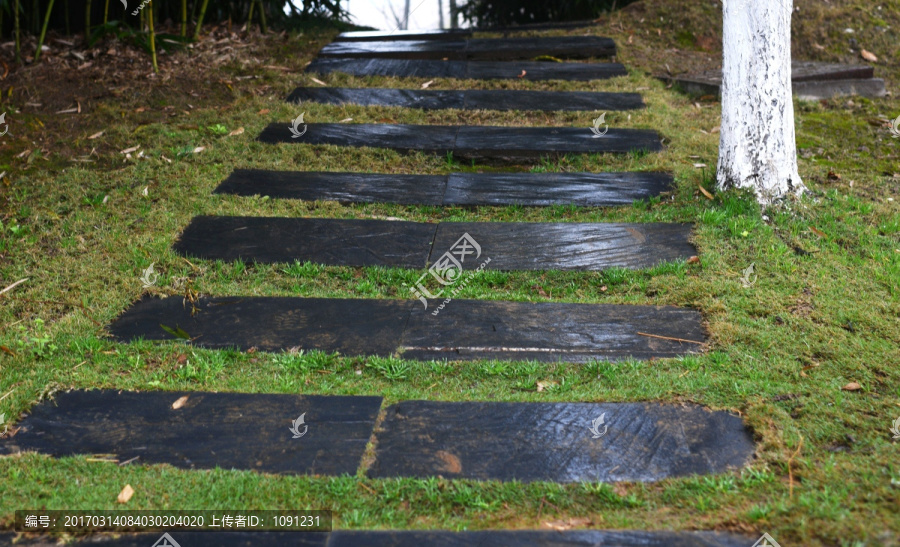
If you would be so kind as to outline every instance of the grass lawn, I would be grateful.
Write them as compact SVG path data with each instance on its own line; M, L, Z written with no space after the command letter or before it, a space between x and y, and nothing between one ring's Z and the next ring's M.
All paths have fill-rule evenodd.
M0 144L0 287L29 278L0 297L0 407L10 421L56 391L78 388L382 395L386 405L405 399L523 401L687 401L742 413L757 438L758 454L746 469L730 474L639 483L598 484L500 483L434 479L375 480L364 477L288 477L229 470L197 471L29 455L0 458L0 529L11 528L15 509L113 509L124 484L136 491L127 509L333 509L336 528L540 528L552 520L589 528L730 530L751 535L768 532L783 545L890 545L900 537L900 449L889 428L900 413L900 139L892 139L884 120L900 115L896 99L840 99L795 105L801 176L811 191L806 197L761 211L747 195L731 191L706 198L698 186L712 191L718 144L719 103L682 95L651 75L668 58L719 58L696 28L716 34L718 9L665 2L658 6L635 5L592 28L567 32L612 36L630 73L627 77L595 82L461 81L436 78L428 89L453 88L640 91L649 108L606 114L610 127L655 129L666 138L662 154L569 156L526 165L474 165L446 157L325 146L265 145L253 140L270 121L288 121L304 111L306 122L325 122L589 127L597 113L406 110L401 108L284 104L283 99L296 85L316 85L300 70L336 32L326 29L249 38L161 57L162 76L150 78L149 60L139 53L100 54L91 68L78 69L49 54L43 65L11 73L1 95L10 131ZM142 294L140 273L152 263L160 279L149 295L177 294L403 298L422 271L381 268L326 267L314 264L253 265L182 259L171 251L172 242L196 214L460 221L693 222L700 263L672 263L641 271L569 272L480 272L458 297L493 300L676 305L701 309L711 337L708 352L686 358L581 365L523 362L427 363L381 358L358 358L312 352L299 355L202 350L176 342L113 344L103 328ZM569 171L664 170L674 173L677 188L669 195L620 208L530 207L439 208L377 204L355 205L210 195L233 168L440 174L463 170ZM883 42L876 71L896 97L900 90L900 1L881 2L882 10L847 0L809 9L823 17L815 34L804 18L796 32L826 48L806 50L821 60L847 60L845 27L854 27L863 48L863 35ZM332 86L419 87L423 80L333 75L317 77ZM740 276L753 262L757 282L744 288ZM77 101L82 113L56 114ZM81 87L66 90L64 83L81 79ZM37 85L57 77L56 89Z

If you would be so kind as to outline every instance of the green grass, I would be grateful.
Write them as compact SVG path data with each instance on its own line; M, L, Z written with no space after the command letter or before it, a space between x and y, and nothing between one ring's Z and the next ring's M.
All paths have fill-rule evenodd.
M900 412L900 224L898 217L897 139L866 121L895 107L889 100L797 104L798 146L823 150L801 161L800 172L812 192L803 199L761 212L746 194L726 193L709 200L696 190L699 183L711 189L718 142L718 104L693 102L638 71L614 80L587 83L436 81L431 90L455 87L643 91L647 110L606 114L611 127L656 128L668 141L662 154L549 158L529 165L483 166L423 154L401 155L387 150L259 144L253 139L269 121L288 121L305 110L307 123L353 119L353 123L480 124L590 127L594 113L405 110L400 108L282 104L282 97L308 77L231 63L222 70L226 77L257 73L263 77L234 85L230 102L200 101L155 85L101 104L72 130L74 156L48 151L15 158L30 145L24 140L2 150L0 276L6 284L29 278L1 298L0 343L16 355L0 352L0 411L15 417L59 389L94 388L382 395L388 404L405 399L527 401L687 401L740 412L753 429L759 452L747 468L718 476L674 479L648 484L515 484L435 479L374 480L364 477L282 477L231 470L193 471L30 455L0 458L0 511L0 527L11 527L13 510L26 508L111 509L125 483L137 490L127 509L333 508L339 528L536 528L560 517L589 517L595 528L765 530L785 545L885 544L900 532L896 511L900 466L889 428ZM419 221L693 222L700 264L672 263L641 271L569 272L482 272L458 295L463 298L691 306L703 311L712 343L708 353L676 359L579 365L524 362L427 362L340 356L308 351L301 354L202 350L180 342L116 344L101 329L141 295L140 274L152 262L159 277L151 295L178 295L190 287L204 295L245 295L401 298L422 272L385 268L328 267L309 263L257 265L181 259L170 250L174 239L195 214L401 219ZM425 174L477 169L536 171L666 170L675 173L677 185L672 194L618 208L435 207L376 204L355 205L210 195L233 167L287 170L342 170ZM421 81L335 75L319 78L332 85L417 86ZM298 70L321 43L296 56L297 43L276 44L266 53ZM155 116L164 106L191 100L190 115ZM24 126L35 134L51 118L24 114ZM758 282L745 289L739 279L749 263L755 263ZM118 151L140 144L145 157L126 160ZM94 163L71 161L95 148ZM862 385L860 392L841 391L851 380ZM557 382L538 393L537 382ZM143 104L152 105L150 112L134 113Z

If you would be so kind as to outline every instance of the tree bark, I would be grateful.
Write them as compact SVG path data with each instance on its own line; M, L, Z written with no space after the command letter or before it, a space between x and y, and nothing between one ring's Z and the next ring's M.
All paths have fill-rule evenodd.
M459 21L458 16L458 10L456 0L449 0L449 4L450 26L452 30L458 28Z
M806 189L798 175L791 79L790 23L793 9L792 0L723 0L723 47L722 116L717 177L718 188L722 190L733 188L751 188L760 203L766 204L790 194L800 195Z

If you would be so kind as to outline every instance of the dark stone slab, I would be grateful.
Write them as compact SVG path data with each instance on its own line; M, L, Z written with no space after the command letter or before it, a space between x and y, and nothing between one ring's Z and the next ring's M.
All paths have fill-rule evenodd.
M329 104L356 104L364 106L396 106L429 110L440 109L480 109L504 111L513 110L558 111L605 111L639 109L645 106L640 95L636 93L576 92L560 92L501 90L425 90L403 89L361 88L299 87L287 98L288 102L301 103L305 101Z
M667 532L616 530L574 530L561 532L542 530L491 530L456 532L441 530L406 530L342 531L332 532L329 547L545 547L748 547L755 539L735 535L715 532Z
M329 43L318 53L321 58L381 58L431 60L492 60L497 61L528 60L544 54L559 58L582 58L615 56L616 50L615 43L609 38L589 36L557 37L494 39L359 41L354 42L340 41Z
M319 51L318 56L322 58L368 58L430 60L466 60L467 41L463 40L409 40L406 41L333 42L328 44Z
M340 41L367 41L420 40L456 40L468 38L472 35L472 31L467 29L448 29L446 30L424 31L401 31L399 30L391 32L379 31L358 31L344 32L337 35L334 39L335 42Z
M257 139L262 142L270 143L325 144L339 146L385 148L403 152L418 151L443 155L451 151L457 157L509 162L535 160L547 156L595 153L625 153L638 150L661 151L660 137L655 131L635 129L610 129L603 137L595 138L589 128L553 127L455 126L383 124L309 124L305 135L294 139L288 123L273 123L266 127Z
M206 259L239 260L261 263L308 261L331 265L366 266L376 265L413 268L425 267L431 242L436 228L435 224L358 219L339 219L200 216L194 218L173 247L179 254Z
M638 109L646 107L639 93L575 92L562 92L511 90L465 90L463 96L465 109L553 111L613 111Z
M554 80L587 81L599 79L605 79L627 75L625 68L619 63L585 63L571 62L565 63L522 61L513 62L493 61L470 61L467 66L466 77L472 79L506 79L519 78L525 70L525 74L520 78L528 80Z
M332 172L289 172L237 169L216 188L215 193L247 196L266 195L271 197L307 200L337 201L344 203L365 203L369 202L432 205L438 206L442 204L448 177L440 175L420 175Z
M480 79L485 80L523 78L529 80L554 80L587 81L598 79L605 79L627 75L625 68L619 63L590 63L568 62L561 63L526 61L440 61L393 59L365 59L317 58L306 68L307 72L326 74L333 72L340 72L357 76L376 76L435 78Z
M663 223L516 223L486 222L464 223L447 222L439 224L429 260L430 264L452 247L463 234L467 234L480 245L482 252L479 262L492 258L486 268L496 270L601 270L613 267L634 268L647 268L666 261L687 259L697 252L689 242L692 227L687 224Z
M33 451L58 457L75 455L114 454L121 462L137 457L136 464L168 464L182 468L216 468L253 470L267 473L340 475L356 473L381 405L381 397L187 392L124 392L112 390L59 392L53 400L39 404L16 426L20 428L14 437L0 440L0 452L8 454ZM308 430L301 438L293 438L290 426L303 412ZM173 403L185 394L189 398L179 409L173 409Z
M596 57L610 57L616 55L616 47L614 41L609 38L593 36L559 36L537 38L533 37L494 39L468 39L466 53L467 59L475 61L506 60L527 60L543 55L547 55L563 59L587 58Z
M442 109L461 109L465 108L464 96L465 92L456 90L426 90L404 89L360 88L301 87L294 90L286 100L289 102L300 103L305 101L329 104L355 104L365 106L398 106L408 108L417 108L429 110Z
M883 80L873 78L875 69L868 65L853 65L804 61L793 61L792 66L792 81L793 93L806 100L815 100L840 96L859 95L869 97L880 97L885 95ZM682 75L674 79L687 93L701 95L719 95L722 78L722 70L712 70L696 73Z
M628 129L618 129L610 128L604 136L596 138L589 128L556 127L460 126L453 151L455 157L509 161L525 160L564 154L621 153L639 150L653 152L662 150L659 134L652 130Z
M466 300L453 300L440 309L443 300L430 300L427 310L418 302L402 335L401 348L403 358L423 360L477 360L482 359L584 362L591 360L615 361L630 358L639 359L676 357L701 350L702 345L639 335L638 332L701 342L706 340L700 313L695 310L671 307L581 304L545 302L538 303ZM442 297L450 296L452 291L447 291Z
M543 206L556 205L603 206L626 205L638 200L654 196L670 189L674 178L667 173L653 172L629 172L621 173L450 173L443 205L504 205Z
M333 72L339 72L357 76L419 77L424 78L453 78L462 79L466 78L469 63L465 61L442 61L387 59L352 59L316 58L306 67L305 71L313 73L326 74Z
M195 306L200 310L192 315L190 305L186 307L179 296L160 299L145 299L136 303L110 325L110 335L123 342L140 339L155 340L174 340L178 339L161 327L179 328L199 346L210 348L237 348L244 350L254 347L264 351L277 351L293 348L339 353L343 355L370 355L389 356L396 351L411 310L418 302L411 300L347 299L272 297L235 297L201 298Z
M182 547L327 547L330 534L322 532L277 532L261 531L257 532L231 531L223 532L211 531L186 532L182 531L169 531L169 536ZM77 543L77 545L108 547L152 547L162 534L154 533L141 533L139 534L127 534L116 537L112 535L93 535ZM54 542L45 544L49 547L58 545ZM24 545L32 546L27 541Z
M670 174L656 172L612 173L453 173L448 176L335 172L285 172L237 169L216 189L214 193L246 196L261 195L280 198L358 203L380 202L405 204L470 206L485 205L506 205L543 206L556 205L607 206L624 205L656 195L669 189L673 180Z
M388 408L380 430L376 432L377 443L375 461L369 471L371 477L425 477L438 476L479 480L579 482L656 481L667 478L701 474L723 473L746 464L755 451L752 437L740 418L724 412L713 412L696 405L666 405L654 403L517 403L405 401ZM602 436L596 438L591 429L593 422L604 414L604 425L595 428Z

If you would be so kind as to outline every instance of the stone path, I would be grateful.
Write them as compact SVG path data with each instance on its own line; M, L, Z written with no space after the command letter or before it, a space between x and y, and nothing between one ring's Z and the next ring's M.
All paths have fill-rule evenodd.
M406 359L467 360L493 359L584 362L594 359L610 360L676 357L701 350L706 337L698 311L674 307L458 300L441 307L442 299L404 300L233 296L202 298L195 304L201 311L192 315L180 297L154 298L137 302L110 326L111 334L125 343L136 339L172 340L176 329L200 347L253 349L275 352L299 347L349 355L398 355Z
M434 224L402 221L201 216L194 219L176 244L176 251L205 259L270 261L309 260L328 265L428 268L402 300L228 296L201 297L189 311L180 297L138 300L109 327L118 341L188 339L199 347L275 351L300 347L351 356L394 356L414 360L587 361L675 357L704 350L707 337L697 310L657 306L458 300L451 285L478 268L544 270L650 267L662 260L682 260L696 252L689 242L690 225L670 224L448 222ZM506 481L650 481L695 474L724 473L747 464L755 447L741 417L692 405L577 402L532 403L400 401L383 408L382 397L188 392L96 391L59 392L17 423L18 433L0 441L0 454L32 450L55 456L104 453L137 464L167 463L188 469L217 467L275 473L328 475L366 473L371 477L443 477ZM441 176L334 173L275 173L237 169L217 192L285 198L448 205L517 204L618 205L657 194L671 185L671 176L656 173L460 174ZM598 139L586 128L312 124L297 140L283 123L267 127L259 137L262 142L376 147L528 162L553 154L661 150L659 136L650 130L615 129ZM620 546L747 545L747 537L701 532L587 531L554 532L534 531L339 531L332 533L173 533L186 545L280 545L398 547L426 545L539 546L615 545ZM316 60L308 70L432 77L560 79L586 80L625 74L618 64L463 61L362 60L342 58ZM384 93L332 90L294 92L295 99L431 102L433 108L481 108L500 100L492 93ZM588 108L586 95L555 95L554 107ZM157 533L114 538L104 545L149 545ZM547 96L512 94L522 107ZM368 441L374 444L374 460L363 456ZM473 50L473 40L462 43L466 58ZM433 41L445 49L456 42ZM348 51L346 43L330 52Z
M587 81L598 79L605 79L628 75L624 66L618 63L600 63L517 61L513 62L493 61L441 61L421 60L317 58L304 70L311 73L326 74L333 72L340 72L356 76L373 76L439 78L476 79L484 80L497 79L553 80Z
M365 106L396 106L429 110L444 109L480 109L504 111L513 110L557 111L609 111L639 109L645 106L640 95L635 93L577 92L524 91L512 90L427 90L405 89L313 87L298 87L286 100L293 103L312 102L328 104L355 104Z
M215 193L245 196L268 196L272 198L332 201L347 203L391 203L417 205L450 206L507 205L535 206L570 205L599 207L625 205L672 190L673 177L669 174L660 172L557 173L452 173L448 175L414 175L342 172L301 172L236 169L216 188Z
M387 408L385 419L374 435L375 457L367 472L372 477L445 477L483 480L577 482L656 481L670 477L723 472L743 466L754 453L753 441L739 417L722 412L710 412L698 406L627 403L511 403L403 401ZM166 464L189 469L225 468L282 474L353 475L363 466L363 455L381 405L381 397L161 392L144 393L96 390L67 392L34 407L13 439L0 439L0 453L13 454L28 450L56 456L106 454L119 462L140 460L141 464Z
M598 138L586 128L558 127L451 126L429 125L318 123L309 123L302 139L296 139L289 122L269 124L258 137L259 141L267 143L289 143L301 145L318 144L352 147L386 148L403 152L416 151L441 155L452 153L455 158L512 162L530 161L567 154L654 152L662 150L659 135L654 130L609 128L603 137Z
M319 53L319 57L354 58L374 58L471 61L486 60L496 61L527 60L543 55L566 59L600 57L613 57L616 52L615 45L612 39L592 36L586 37L521 38L505 39L413 40L400 41L334 42L324 47Z
M181 255L205 259L265 263L307 261L336 266L381 266L411 268L426 268L446 253L466 234L484 249L497 249L485 268L493 270L604 270L612 267L647 268L666 261L686 260L697 253L689 241L690 225L669 223L513 223L491 222L469 223L430 223L360 219L343 219L203 216L194 218L173 248Z

